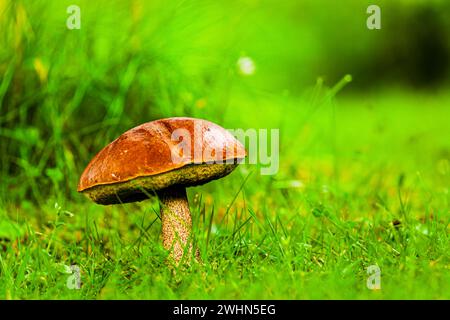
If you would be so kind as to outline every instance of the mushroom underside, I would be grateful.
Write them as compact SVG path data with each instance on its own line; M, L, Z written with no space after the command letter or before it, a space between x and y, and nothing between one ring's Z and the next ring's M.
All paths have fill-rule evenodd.
M122 182L112 184L98 185L81 191L96 203L104 205L134 202L144 200L155 194L159 190L163 190L175 186L186 188L192 186L201 185L213 180L221 178L231 173L238 164L238 160L233 163L215 164L190 164L180 168L163 173L149 176L138 177L134 179Z

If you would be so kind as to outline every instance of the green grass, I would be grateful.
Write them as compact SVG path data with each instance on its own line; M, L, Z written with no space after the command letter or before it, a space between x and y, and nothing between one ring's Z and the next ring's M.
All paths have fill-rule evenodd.
M117 1L82 1L82 30L68 31L64 28L68 1L0 1L0 31L0 60L0 299L422 299L450 299L450 193L450 95L446 90L422 91L383 82L368 88L360 84L373 78L364 73L375 49L383 46L381 38L363 28L365 15L352 17L350 12L365 12L365 6L353 1L343 9L334 7L332 17L315 1L279 3L275 1L260 2L154 1L141 7L138 0L127 5ZM262 176L257 165L242 165L226 178L188 190L196 241L204 263L173 274L164 262L167 255L160 242L159 205L155 199L128 205L98 206L75 191L81 171L98 150L127 129L157 118L182 115L205 118L228 128L276 128L280 130L280 170L275 176ZM256 61L256 74L245 78L236 71L236 60L246 54ZM381 270L381 290L371 291L366 286L368 266L377 264ZM68 289L66 267L77 264L81 271L81 290ZM343 88L334 84L345 74L352 73L354 80ZM415 6L398 4L406 12ZM345 40L352 33L352 46ZM385 26L394 20L387 16ZM317 75L324 75L313 85Z
M136 204L103 207L91 203L81 196L74 202L55 207L56 198L49 197L41 207L28 202L18 206L6 201L2 207L2 238L0 296L4 298L77 298L188 299L219 298L256 299L267 298L282 299L339 298L363 299L428 298L448 299L450 294L449 251L449 175L447 110L449 96L434 97L428 113L424 114L418 96L410 106L398 107L397 99L408 100L407 96L398 97L385 94L382 99L368 98L360 106L362 98L345 100L337 103L336 118L337 126L332 130L327 124L327 106L310 116L307 124L287 134L281 126L281 168L277 177L263 176L251 165L241 166L229 177L189 191L196 238L204 263L174 276L163 263L166 255L159 242L160 225L157 201L150 200ZM64 265L79 265L82 271L82 289L70 290L66 286L68 275L63 273ZM373 291L366 288L366 268L374 263L381 268L381 290ZM287 113L301 115L295 107L303 101L285 100ZM369 103L380 103L375 110Z

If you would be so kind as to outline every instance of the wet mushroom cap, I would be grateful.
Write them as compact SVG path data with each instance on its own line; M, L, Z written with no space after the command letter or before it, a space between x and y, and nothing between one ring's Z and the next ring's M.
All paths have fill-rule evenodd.
M163 119L145 123L127 131L100 151L87 166L80 178L77 191L84 193L95 202L101 204L112 204L139 201L146 199L156 191L175 186L191 186L200 185L227 175L231 172L246 155L246 151L240 142L229 132L223 128L211 122L205 120L185 117Z

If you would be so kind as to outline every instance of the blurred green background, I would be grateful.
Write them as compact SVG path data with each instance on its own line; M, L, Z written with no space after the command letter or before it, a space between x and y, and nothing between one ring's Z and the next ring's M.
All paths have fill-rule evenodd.
M432 94L449 88L450 6L449 1L377 1L382 10L382 30L366 29L367 8L371 1L347 1L343 4L332 1L94 1L78 1L82 14L80 30L68 30L66 26L66 9L73 1L3 1L0 8L1 21L0 73L2 77L0 95L1 109L1 194L11 200L29 199L34 201L59 191L73 199L77 178L87 162L100 148L126 130L138 124L157 118L182 115L206 118L231 128L279 127L275 118L284 116L288 107L283 101L303 96L320 76L325 85L332 86L346 74L353 75L353 82L342 94L359 96L363 99L382 90L412 93L428 89ZM252 76L241 76L235 63L243 56L249 56L255 63L256 71ZM423 104L423 113L430 106ZM265 110L263 104L273 104ZM298 102L298 109L305 108Z
M24 262L15 255L14 244L46 249L51 261L91 264L93 274L101 260L92 257L92 250L102 257L115 256L117 247L109 242L106 235L116 229L121 241L131 241L147 233L132 226L140 223L141 211L155 218L156 202L110 207L95 206L76 192L77 181L86 164L103 146L136 125L162 117L185 116L204 118L228 128L280 128L280 170L276 176L261 176L254 166L244 166L225 179L189 191L195 206L200 195L211 215L211 226L219 225L223 216L236 209L235 224L262 216L268 232L247 232L241 237L258 241L269 235L274 247L257 246L267 269L242 271L242 279L226 278L236 285L229 291L209 291L213 297L287 298L292 297L372 297L342 289L341 280L333 282L326 294L277 290L277 284L293 280L266 277L274 286L273 291L259 285L264 270L279 269L277 259L291 252L289 272L355 269L357 273L379 256L390 257L385 267L412 277L423 274L422 283L430 283L429 290L388 290L388 297L447 297L449 287L440 286L448 280L448 244L450 152L450 2L445 0L333 1L316 0L290 1L261 0L221 1L164 1L0 0L0 195L3 280L0 294L10 297L55 297L48 284L56 279L31 263L33 281L13 271ZM169 294L159 281L150 297L194 297L196 290L167 283ZM367 8L371 3L381 6L381 31L366 28ZM66 8L74 3L81 8L81 30L68 30ZM220 250L221 237L211 240L198 235L207 259ZM63 208L76 215L63 226L51 223ZM93 282L84 297L97 297L107 281ZM390 222L400 220L410 235L396 236ZM129 292L119 279L103 297L116 297L112 292ZM334 246L332 232L344 232L347 243ZM238 63L243 57L254 69L246 73ZM240 240L231 244L242 251L249 247ZM309 283L310 289L325 282L314 277ZM154 227L148 239L158 241L158 228ZM224 227L221 234L234 239L235 233ZM67 250L68 244L82 243L81 249ZM312 232L299 241L294 232ZM399 261L391 257L391 247L402 257ZM249 287L248 295L239 294L239 288ZM433 274L430 260L441 269ZM96 221L97 237L90 236ZM424 262L413 262L419 252ZM235 197L244 180L243 194ZM209 249L204 239L214 242ZM304 250L295 246L305 242ZM334 280L342 276L336 271ZM33 285L21 286L29 280Z

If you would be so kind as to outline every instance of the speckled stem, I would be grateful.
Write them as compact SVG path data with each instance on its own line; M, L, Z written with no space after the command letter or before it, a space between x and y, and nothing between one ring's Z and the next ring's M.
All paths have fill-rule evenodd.
M162 224L162 237L164 249L165 248L170 251L170 255L174 262L178 265L181 259L189 263L191 259L192 245L192 222L185 187L171 187L157 192L160 202L160 209ZM189 246L188 250L185 249Z

